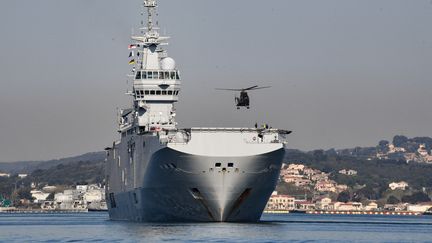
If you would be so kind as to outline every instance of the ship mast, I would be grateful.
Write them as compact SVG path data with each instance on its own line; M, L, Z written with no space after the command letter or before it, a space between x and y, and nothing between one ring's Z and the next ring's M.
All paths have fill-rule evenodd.
M150 33L153 29L153 18L154 8L156 8L157 7L156 0L147 0L145 1L144 2L144 7L146 7L148 12L148 17L147 28Z
M166 41L170 38L160 36L153 19L157 5L156 0L145 0L143 6L147 8L147 26L141 28L147 31L139 35L130 37L134 43L132 43L133 48L137 48L137 62L133 72L133 109L135 112L127 113L134 116L125 120L134 121L133 124L120 124L120 128L134 125L139 127L141 133L165 130L171 130L176 128L175 113L174 103L178 101L178 97L180 89L180 79L179 72L176 68L174 59L168 57L166 52L160 46L169 44Z

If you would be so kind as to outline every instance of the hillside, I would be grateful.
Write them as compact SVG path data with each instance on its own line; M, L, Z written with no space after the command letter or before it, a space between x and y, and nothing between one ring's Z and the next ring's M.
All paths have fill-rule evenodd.
M412 193L420 192L432 193L432 164L405 160L403 156L399 158L390 156L384 157L379 157L375 155L386 153L391 156L391 150L405 150L405 153L415 153L419 146L423 146L426 153L423 157L432 155L428 152L432 145L432 139L425 137L409 139L402 136L395 136L391 144L387 141L381 141L377 146L372 147L337 150L316 150L308 152L297 150L287 150L284 160L286 164L295 163L302 164L329 174L329 179L333 180L339 184L347 185L351 194L363 199L386 199L395 193L387 189L390 182L406 181L409 185L409 190L396 195L399 199ZM10 178L0 176L0 194L10 196L15 187L28 191L32 181L40 185L56 185L71 186L80 183L102 183L104 179L105 152L95 152L74 157L47 161L34 161L6 163L0 163L0 171L13 174ZM302 195L305 191L287 184L281 181L277 188ZM342 169L356 170L357 175L351 176L338 173ZM29 173L28 177L24 179L17 178L16 173ZM421 156L418 151L416 156Z
M38 169L47 169L57 165L61 164L65 165L69 163L81 161L87 161L92 162L103 161L105 158L105 152L93 152L73 157L58 159L46 161L28 161L6 162L0 162L0 172L11 173L9 174L24 173L30 173Z
M420 192L432 193L432 165L424 163L407 163L402 160L365 159L360 157L341 155L326 152L322 150L317 150L305 153L297 150L290 150L286 152L285 163L302 164L329 174L329 179L333 180L339 184L348 185L350 194L360 200L379 200L377 199L387 200L389 196L396 196L400 199L413 193ZM403 181L409 183L409 189L403 192L393 191L389 189L389 183ZM281 181L279 187L281 190L295 192L298 194L305 193L305 190L300 190L300 188L295 188ZM338 172L344 169L354 170L358 173L354 176L345 175Z

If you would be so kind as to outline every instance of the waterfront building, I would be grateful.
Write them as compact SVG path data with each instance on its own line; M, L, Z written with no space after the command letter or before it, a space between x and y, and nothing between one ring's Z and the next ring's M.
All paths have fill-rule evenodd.
M337 202L335 203L334 204L334 209L340 211L359 211L363 209L362 203L358 202L349 202L345 203L341 202Z
M364 210L365 209L367 211L374 211L378 210L378 204L376 202L372 201L373 202L369 202L369 204L365 206Z
M332 202L331 198L326 196L327 197L323 197L316 200L315 205L316 209L321 210L333 210L334 208L334 204L332 204Z
M383 208L384 210L389 211L397 211L395 212L402 211L406 211L407 209L408 204L406 203L401 203L397 204L385 204Z
M432 202L423 202L425 203L420 203L412 205L411 204L407 206L407 211L423 213L432 209Z
M295 200L295 208L298 210L302 211L315 210L315 203L305 200Z
M287 195L283 195L273 194L269 199L266 208L266 210L294 210L295 208L295 198L291 196Z
M41 209L46 210L55 210L56 208L56 203L53 201L44 201L43 203L42 201L41 208Z
M45 201L49 195L50 193L45 192L38 190L34 190L30 191L30 192L33 198L35 198L33 202L35 203L39 203Z

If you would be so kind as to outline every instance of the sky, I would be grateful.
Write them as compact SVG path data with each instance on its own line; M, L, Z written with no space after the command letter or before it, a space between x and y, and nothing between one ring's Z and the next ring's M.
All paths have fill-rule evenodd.
M227 0L159 0L158 19L162 33L171 36L168 53L175 60L182 75L182 91L177 107L177 119L180 127L208 127L213 126L252 127L256 122L294 131L289 137L288 147L304 150L374 146L382 139L391 139L394 135L419 136L432 136L432 0L424 0ZM130 105L130 97L123 94L131 87L127 82L129 37L139 26L142 0L3 0L0 4L0 161L40 160L67 157L93 151L100 151L117 139L116 109ZM251 110L236 110L234 104L234 93L218 91L213 88L239 88L254 85L272 86L272 88L251 92Z

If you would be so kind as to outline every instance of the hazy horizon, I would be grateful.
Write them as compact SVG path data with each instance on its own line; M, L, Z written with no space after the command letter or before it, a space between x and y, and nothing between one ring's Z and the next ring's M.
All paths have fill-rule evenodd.
M289 137L289 148L304 150L374 146L382 139L391 140L394 135L417 136L432 136L432 113L429 108L432 101L432 33L429 28L432 21L432 1L378 0L355 1L351 0L306 1L302 0L239 1L159 0L158 17L161 32L170 36L168 54L175 59L182 76L182 89L179 101L176 105L178 127L217 126L252 127L256 122L294 131ZM0 81L0 161L43 160L68 157L102 150L118 138L116 122L116 109L130 104L129 97L124 94L129 87L126 75L130 70L127 47L132 30L139 27L142 1L86 0L65 1L47 0L13 0L1 2L0 27L2 35L0 63L2 74ZM272 85L272 89L250 92L251 110L235 110L233 93L217 91L213 88L237 88L255 85Z

